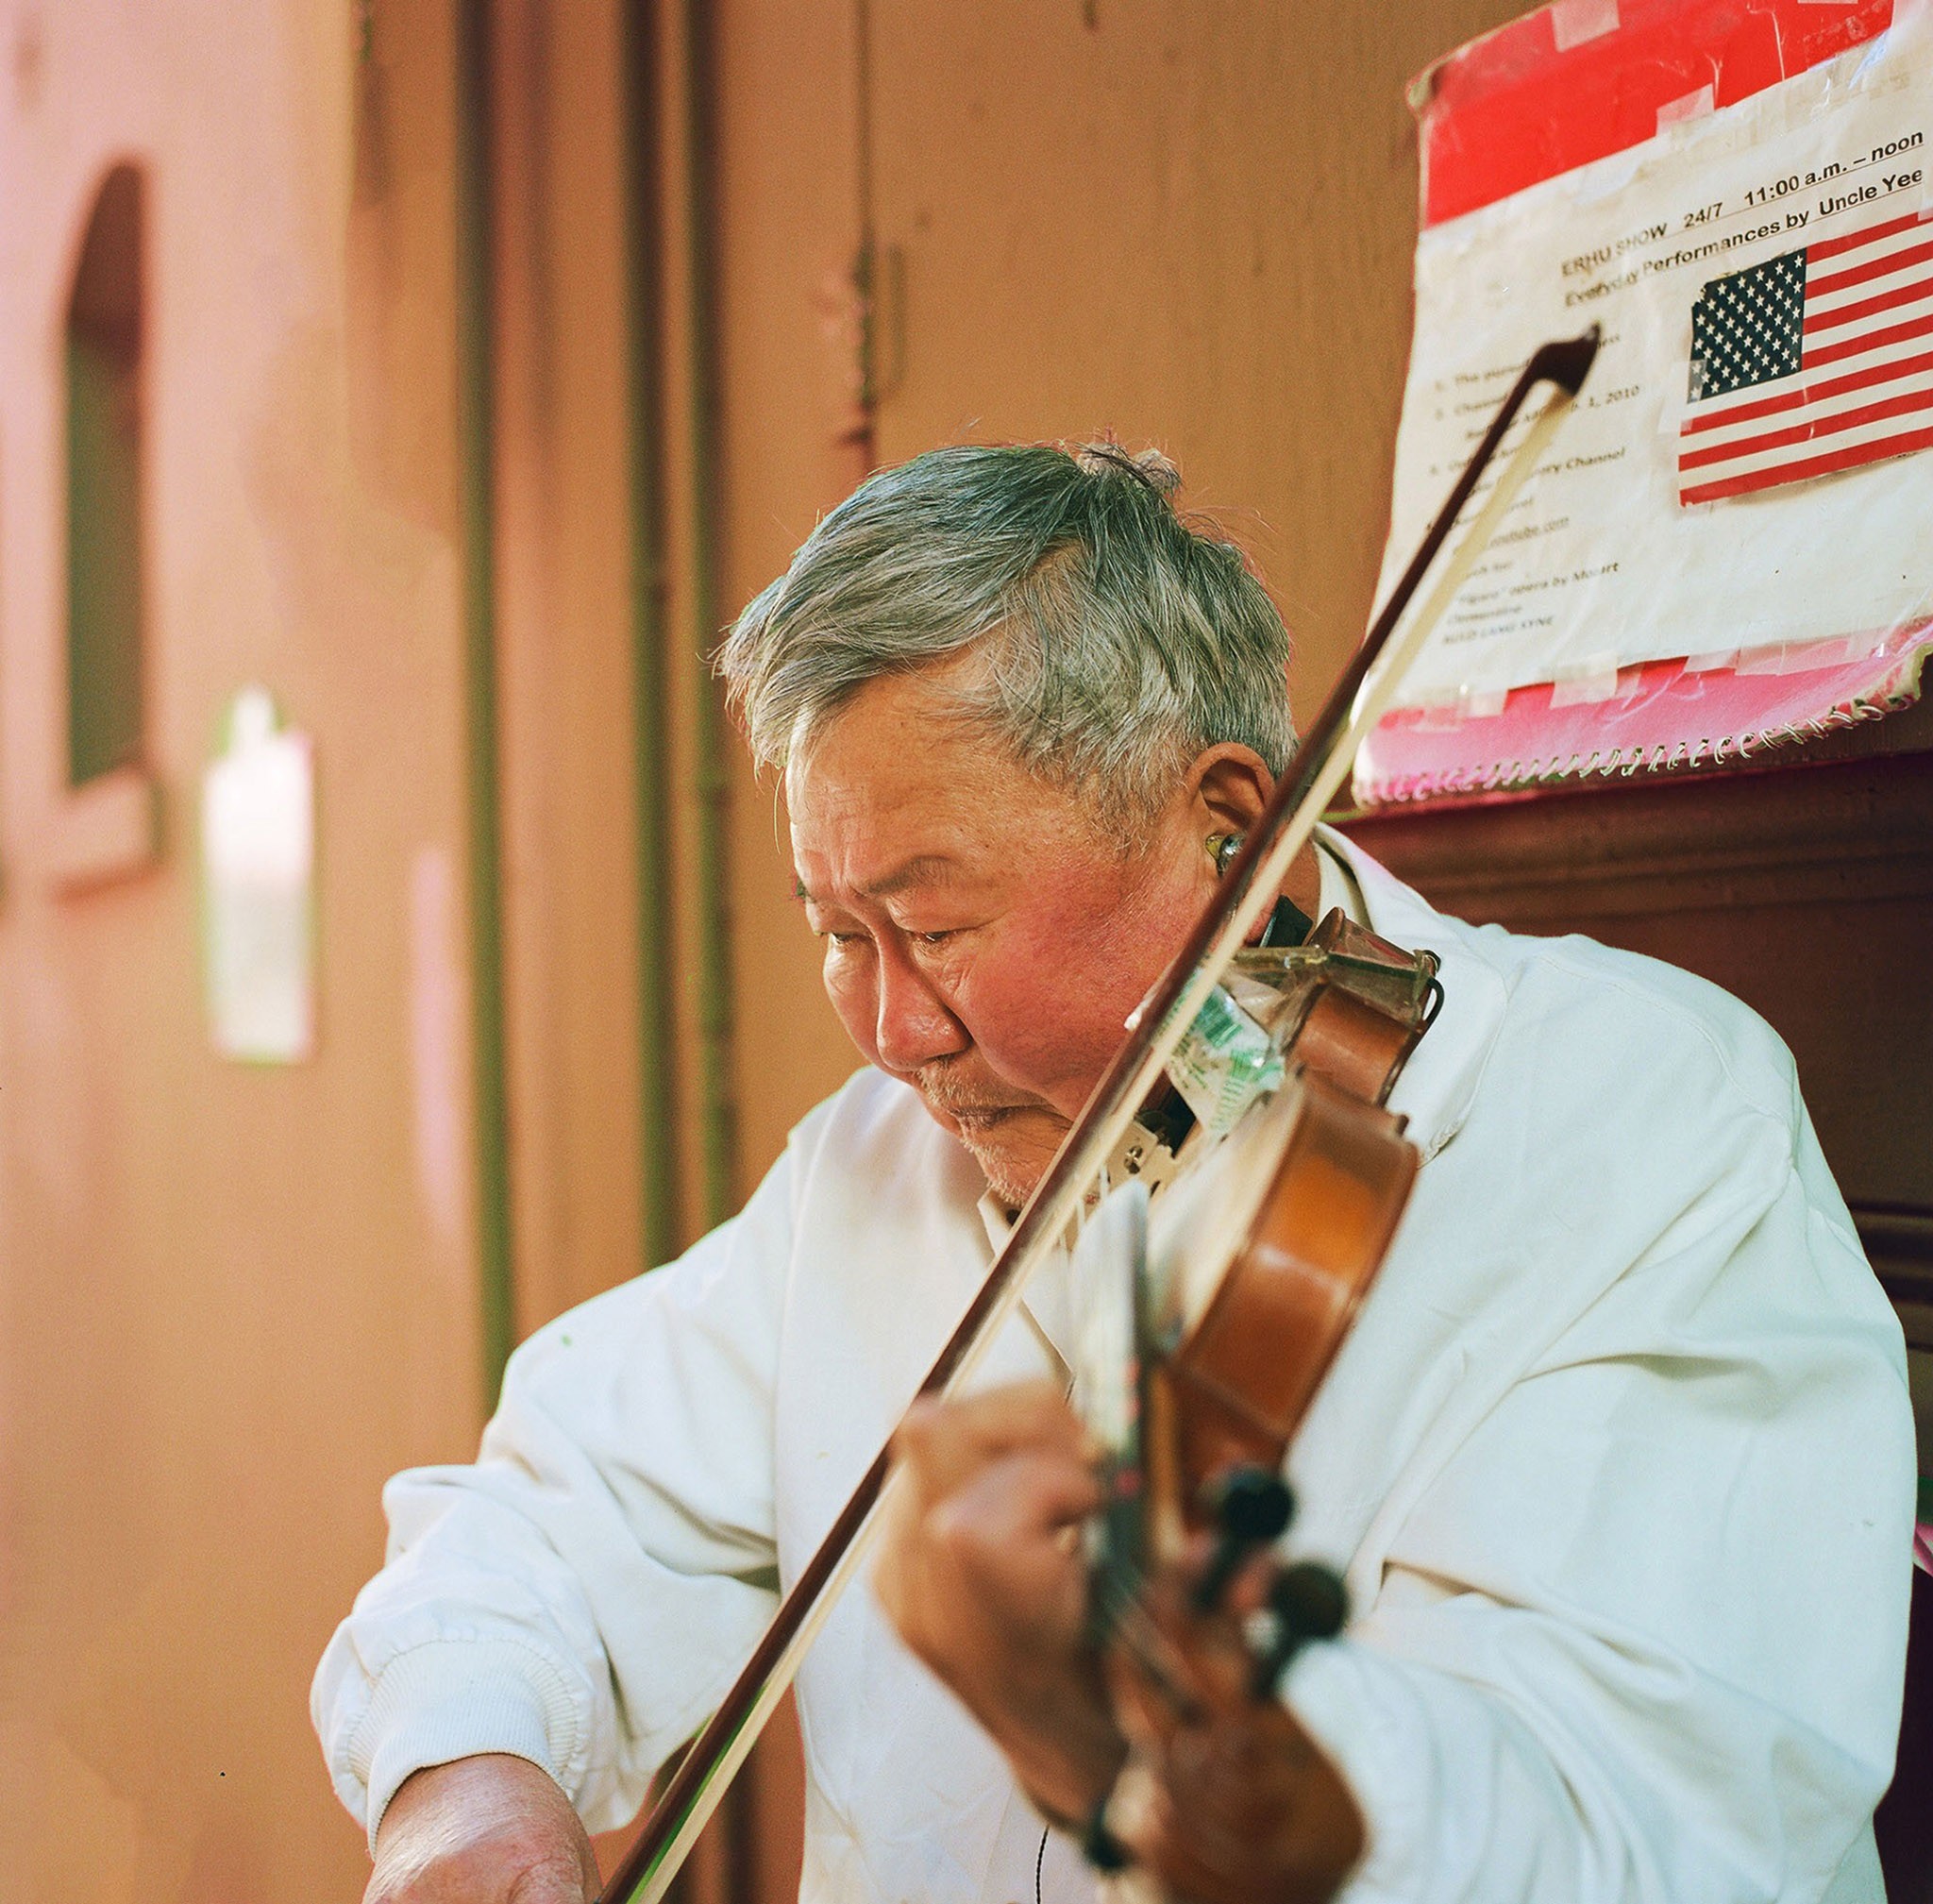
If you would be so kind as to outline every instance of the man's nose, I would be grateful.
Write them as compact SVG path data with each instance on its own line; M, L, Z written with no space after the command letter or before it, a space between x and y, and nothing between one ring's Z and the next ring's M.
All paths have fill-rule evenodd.
M950 1010L931 980L899 948L889 943L881 948L877 969L879 989L874 1040L880 1062L892 1071L907 1076L932 1061L965 1051L972 1041L959 1019Z

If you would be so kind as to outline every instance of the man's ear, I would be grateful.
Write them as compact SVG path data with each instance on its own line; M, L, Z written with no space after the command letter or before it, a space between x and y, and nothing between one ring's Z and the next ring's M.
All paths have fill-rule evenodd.
M1260 817L1274 788L1274 777L1255 750L1238 743L1219 743L1202 752L1190 766L1184 784L1190 789L1198 821L1203 834L1246 834Z

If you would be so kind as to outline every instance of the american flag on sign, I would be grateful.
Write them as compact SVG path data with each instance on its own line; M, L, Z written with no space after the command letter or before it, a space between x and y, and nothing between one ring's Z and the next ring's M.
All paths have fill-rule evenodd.
M1693 307L1689 408L1679 433L1678 497L1681 506L1706 502L1832 473L1933 446L1933 213L1902 215L1843 236L1825 239L1706 284Z

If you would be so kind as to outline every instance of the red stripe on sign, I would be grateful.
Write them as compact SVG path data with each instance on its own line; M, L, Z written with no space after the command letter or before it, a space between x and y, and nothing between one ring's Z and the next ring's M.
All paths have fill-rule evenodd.
M1806 290L1807 298L1825 295L1933 259L1933 240L1815 278L1810 276L1808 251L1808 271Z
M1918 225L1930 214L1908 213L1868 228L1816 242L1807 246L1808 262L1840 255L1862 245L1887 238Z
M1812 0L1618 0L1615 30L1557 51L1552 8L1546 6L1507 24L1438 61L1410 91L1420 113L1424 224L1431 227L1594 160L1642 145L1656 136L1658 109L1711 85L1720 110L1872 40L1892 18L1892 0L1849 0L1840 5L1812 4Z
M1736 441L1681 453L1678 463L1681 472L1822 438L1852 429L1933 407L1933 389L1925 389L1823 417L1816 417L1799 425Z
M1933 313L1814 349L1808 345L1804 350L1802 367L1809 370L1919 337L1933 334Z
M1933 447L1933 429L1925 429L1805 460L1779 464L1768 469L1680 491L1681 505L1721 499L1757 489L1838 472L1866 462L1877 461Z
M1933 351L1872 366L1718 413L1697 416L1682 425L1681 435L1689 436L1790 411L1809 402L1817 402L1922 371L1933 370Z
M1841 327L1933 294L1933 275L1924 274L1913 281L1857 303L1807 317L1804 322L1804 333L1807 335Z

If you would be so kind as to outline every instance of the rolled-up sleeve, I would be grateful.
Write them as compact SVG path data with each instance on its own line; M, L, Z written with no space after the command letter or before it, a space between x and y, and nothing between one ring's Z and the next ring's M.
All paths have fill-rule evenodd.
M715 1707L775 1606L772 1397L791 1247L796 1152L787 1152L738 1217L709 1235L674 1264L594 1299L542 1329L514 1355L475 1464L411 1470L393 1478L383 1495L391 1530L387 1559L330 1643L314 1679L311 1707L338 1794L372 1837L395 1789L416 1769L479 1753L514 1753L552 1773L593 1830L622 1825L639 1807L651 1773Z

